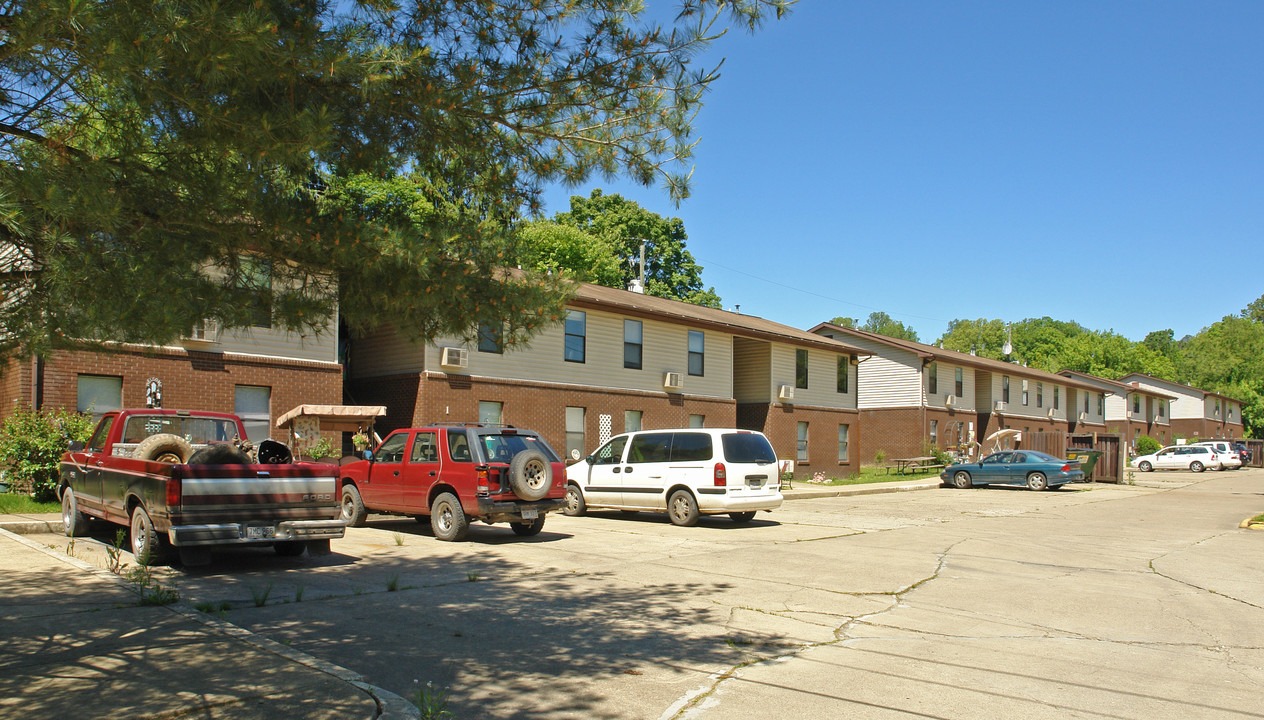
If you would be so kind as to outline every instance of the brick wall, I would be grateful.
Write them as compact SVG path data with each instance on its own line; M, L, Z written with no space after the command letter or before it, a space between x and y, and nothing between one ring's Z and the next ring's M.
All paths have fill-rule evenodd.
M31 388L31 361L12 360L0 367L0 419L7 417L19 406L28 406L32 405Z
M122 407L145 407L148 378L157 378L162 382L163 404L165 408L235 412L235 385L265 386L271 388L271 415L273 420L299 404L340 404L342 400L342 373L340 365L176 350L153 350L81 351L58 351L45 361L43 400L44 408L76 409L78 397L78 378L80 374L122 377ZM24 400L30 397L30 372L20 393ZM5 395L6 410L12 399ZM6 371L5 388L9 384Z
M828 477L846 477L858 471L863 458L860 454L862 439L860 415L854 410L796 406L779 404L767 407L762 426L741 426L762 431L770 440L779 458L795 460L795 476L800 479L822 471ZM797 460L799 422L808 422L807 460ZM839 461L839 425L849 425L848 461ZM744 417L754 418L759 414L750 409L743 413Z
M923 427L923 409L910 407L863 410L859 412L859 422L864 428L863 439L859 446L858 461L867 465L874 464L874 457L880 449L887 459L921 456L926 436Z

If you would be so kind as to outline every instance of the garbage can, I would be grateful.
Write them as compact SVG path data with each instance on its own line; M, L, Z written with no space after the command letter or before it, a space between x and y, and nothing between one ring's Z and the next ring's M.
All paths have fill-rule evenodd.
M1103 454L1101 450L1079 449L1067 450L1067 459L1080 462L1086 481L1091 480L1091 474L1096 464Z

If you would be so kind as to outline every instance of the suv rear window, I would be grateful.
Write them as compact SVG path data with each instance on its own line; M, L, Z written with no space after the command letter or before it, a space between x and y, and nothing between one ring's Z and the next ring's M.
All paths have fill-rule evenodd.
M733 463L775 463L777 459L774 451L766 437L762 435L753 433L730 433L722 435L722 444L726 461Z
M525 450L532 449L541 451L550 462L560 462L559 458L552 448L539 436L518 431L514 433L480 432L470 432L470 442L478 448L484 462L509 463L515 455ZM456 432L450 432L450 436Z

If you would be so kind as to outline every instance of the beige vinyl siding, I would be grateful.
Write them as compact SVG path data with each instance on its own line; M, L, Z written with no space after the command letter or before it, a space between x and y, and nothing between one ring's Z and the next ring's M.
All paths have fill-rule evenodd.
M324 362L338 362L336 321L318 335L299 336L276 328L268 329L258 327L221 332L218 343L214 347L215 351L279 358Z
M836 408L855 408L855 382L849 382L849 392L844 394L837 393L837 365L839 354L807 348L808 366L808 388L795 388L796 372L796 351L802 348L791 345L778 343L773 345L771 374L772 394L775 399L779 386L786 385L795 390L792 404Z
M955 373L958 368L962 369L963 381L963 393L961 397L954 397L953 410L975 411L975 373L973 369L937 361L938 374L937 385L937 391L933 396L929 392L929 367L923 372L924 380L924 387L927 391L927 406L933 408L947 408L946 397L950 395L955 395Z
M1010 399L1002 414L1008 418L1029 418L1049 419L1049 411L1052 407L1053 387L1060 387L1060 406L1054 413L1054 419L1065 420L1067 411L1065 402L1066 388L1045 378L1039 379L1009 373L1010 383ZM1003 373L995 372L992 376L992 392L995 400L1001 400L1003 396ZM1043 407L1037 407L1037 383L1043 383ZM1028 406L1022 405L1023 380L1026 379L1028 384Z
M352 356L349 369L352 377L356 378L377 377L421 372L425 370L426 347L422 344L405 340L388 327L384 327L369 335L357 337L352 346Z
M1105 420L1116 422L1127 420L1130 408L1126 407L1124 398L1117 394L1112 395L1107 395L1105 401L1105 409L1106 411ZM1095 413L1095 401L1091 403L1091 410Z
M704 376L688 376L688 326L643 319L643 349L642 370L626 369L623 365L623 315L587 309L585 313L585 363L567 362L563 359L564 327L560 324L542 331L525 346L506 347L503 354L479 352L476 343L466 344L452 338L440 339L426 349L426 368L455 374L648 391L664 391L663 380L666 372L680 372L684 377L683 394L726 398L731 397L733 386L733 336L709 330L705 332ZM465 347L468 351L468 367L461 369L440 367L440 348L444 346Z
M1133 375L1126 376L1122 381L1127 383L1138 382L1138 387L1176 396L1177 400L1172 400L1169 405L1169 418L1182 419L1200 419L1212 417L1210 408L1205 405L1203 393L1192 388L1174 383L1157 383L1148 378L1141 378Z
M920 407L922 399L922 386L921 361L915 353L898 349L863 338L840 334L835 335L827 331L821 334L876 354L862 358L853 377L854 382L851 387L857 407L861 409L895 407Z
M772 343L739 337L734 339L734 399L739 403L768 403L775 400L775 391L771 382L772 352Z

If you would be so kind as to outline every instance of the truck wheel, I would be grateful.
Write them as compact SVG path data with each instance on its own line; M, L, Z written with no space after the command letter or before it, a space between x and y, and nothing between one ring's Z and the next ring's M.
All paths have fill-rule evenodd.
M568 516L583 516L586 512L586 504L582 492L577 485L572 484L568 484L565 497L566 503L563 510L564 514Z
M510 486L517 496L525 500L532 501L544 499L547 495L552 482L552 465L541 451L532 449L517 453L510 462L509 473Z
M437 539L444 541L456 541L463 540L469 532L469 522L457 497L451 493L445 492L437 496L431 506L431 526Z
M190 444L182 438L176 435L164 433L148 436L138 444L133 453L133 458L149 461L169 463L186 463L193 454L193 450Z
M525 521L521 523L510 523L514 533L522 537L529 537L537 535L543 528L545 521L545 517L541 516L532 521Z
M160 537L155 530L151 519L144 507L139 505L133 510L130 523L131 549L137 564L147 566L159 564L163 560L164 550Z
M88 516L78 510L76 497L71 489L68 487L63 490L62 497L62 516L65 535L72 538L87 534L89 522Z
M357 488L350 483L343 486L341 498L341 517L350 527L364 527L367 513Z
M213 444L195 451L188 459L188 465L241 465L250 464L250 460L246 453L231 444Z
M688 490L678 490L669 497L668 504L668 513L672 523L679 526L688 527L696 525L700 516L696 500Z

